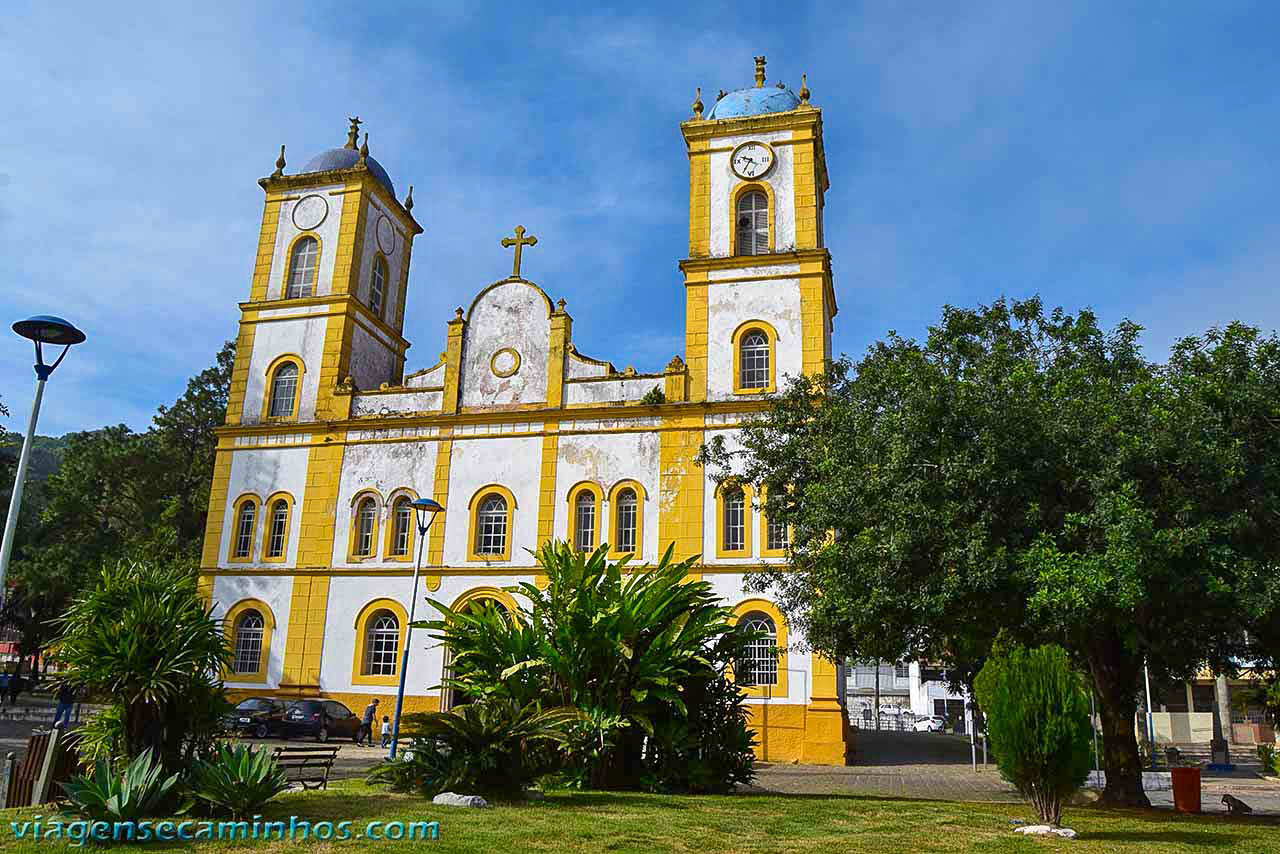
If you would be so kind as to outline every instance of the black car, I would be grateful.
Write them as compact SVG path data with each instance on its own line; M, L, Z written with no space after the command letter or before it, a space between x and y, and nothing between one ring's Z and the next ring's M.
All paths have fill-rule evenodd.
M300 700L292 702L284 713L282 732L287 737L312 737L324 743L331 738L347 737L354 740L359 736L361 719L340 702L318 698Z
M279 732L287 707L285 702L273 698L263 697L252 697L241 701L225 719L228 728L238 733L246 734L259 738L266 738Z

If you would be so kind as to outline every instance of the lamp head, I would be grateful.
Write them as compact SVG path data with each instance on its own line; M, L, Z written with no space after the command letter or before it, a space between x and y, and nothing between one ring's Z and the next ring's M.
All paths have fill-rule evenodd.
M424 533L439 512L444 511L444 506L430 498L418 498L409 502L409 506L415 511L420 531Z
M86 338L85 334L66 320L56 316L42 315L15 322L12 326L14 332L35 342L58 345L71 345L83 342Z

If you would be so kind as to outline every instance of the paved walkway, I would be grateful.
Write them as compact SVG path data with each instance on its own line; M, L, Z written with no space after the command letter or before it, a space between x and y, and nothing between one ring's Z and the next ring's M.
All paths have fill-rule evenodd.
M1012 786L1002 780L994 765L983 766L980 761L976 772L972 767L969 740L955 735L926 733L880 733L859 730L853 766L841 767L759 763L755 788L789 794L847 794L945 800L1016 803L1022 800ZM1280 785L1245 771L1229 775L1204 775L1202 785L1202 808L1207 812L1225 812L1221 800L1222 794L1231 793L1253 807L1256 814L1280 816ZM1148 791L1153 806L1172 808L1171 791Z

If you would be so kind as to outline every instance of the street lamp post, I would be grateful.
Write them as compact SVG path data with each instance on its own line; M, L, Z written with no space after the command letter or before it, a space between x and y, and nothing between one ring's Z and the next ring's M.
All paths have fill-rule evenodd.
M397 756L399 732L407 675L419 579L423 550L430 527L437 515L446 509L442 505L432 499L420 498L409 502L415 513L418 535L418 547L412 584L411 600L404 644L401 655L398 691L396 701L389 758L393 759Z
M36 316L26 320L15 322L12 327L16 333L34 342L36 357L35 371L37 378L36 392L15 476L8 514L0 547L0 604L4 598L6 577L10 560L31 449L46 381L66 355L72 345L84 342L86 335L64 319L53 316ZM63 351L51 365L44 362L42 344L64 345Z

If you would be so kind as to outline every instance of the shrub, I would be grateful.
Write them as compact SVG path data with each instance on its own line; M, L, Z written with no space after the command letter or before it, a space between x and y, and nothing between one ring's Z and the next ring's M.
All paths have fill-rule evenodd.
M161 764L148 748L140 754L120 773L114 772L109 762L102 760L96 761L92 774L76 776L70 782L62 784L72 808L76 813L87 820L112 822L133 821L164 812L170 803L180 776L176 773L166 778Z
M1266 773L1273 774L1280 776L1280 755L1274 746L1265 744L1258 744L1256 748L1257 755Z
M62 679L86 694L103 697L116 710L100 724L104 728L120 721L122 742L117 759L128 761L148 750L171 772L186 767L210 748L213 739L221 730L221 714L231 709L215 676L229 660L230 654L222 628L212 619L197 594L197 575L186 566L124 561L103 568L96 584L60 618L61 636L56 642L59 660L66 668ZM99 739L100 750L111 740Z
M1041 820L1055 826L1061 824L1062 805L1081 785L1089 773L1091 730L1088 699L1078 674L1070 668L1065 651L1054 645L1027 650L1018 646L1006 652L996 651L975 679L975 695L986 714L988 730L1002 776L1033 804Z
M255 812L289 785L286 775L278 766L266 748L253 749L247 745L230 746L224 744L218 748L210 759L197 762L192 768L187 781L192 796L215 814L228 814L235 820Z
M410 759L386 763L371 773L371 778L430 795L448 790L502 797L518 797L533 780L551 771L555 754L536 749L546 743L563 744L569 724L581 717L576 710L563 708L541 709L535 702L522 706L509 698L490 698L462 706L451 712L421 713L404 716L401 728L415 743Z
M644 395L641 399L641 403L647 405L654 405L661 404L666 402L665 392L661 386L655 386Z
M750 783L754 778L754 732L748 728L749 711L743 703L744 695L737 685L722 674L703 684L693 686L686 701L689 712L686 717L676 716L656 727L645 758L647 788L668 792L731 793L737 784Z

